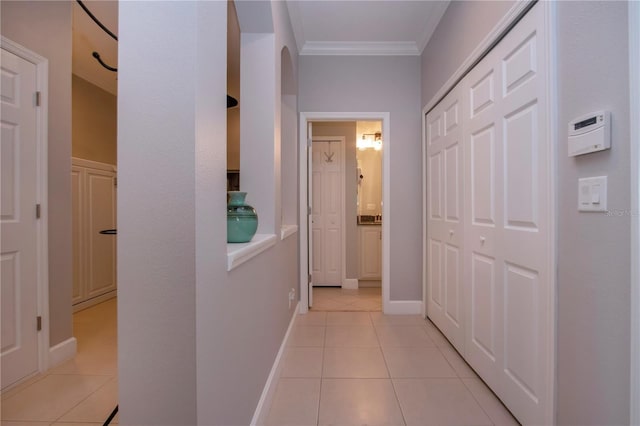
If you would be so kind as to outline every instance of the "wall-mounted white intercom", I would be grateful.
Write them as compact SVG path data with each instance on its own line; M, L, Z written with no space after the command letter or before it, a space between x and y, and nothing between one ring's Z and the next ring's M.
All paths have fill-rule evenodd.
M598 111L577 118L571 121L568 126L568 156L575 156L599 151L609 149L611 145L610 111Z

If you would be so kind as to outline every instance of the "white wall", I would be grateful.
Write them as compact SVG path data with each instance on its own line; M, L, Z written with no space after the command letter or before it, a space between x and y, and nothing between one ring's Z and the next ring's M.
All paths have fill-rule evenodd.
M630 209L628 34L627 4L623 2L558 2L558 200L558 308L557 369L558 424L629 424L630 324L630 216L623 213ZM612 116L612 150L573 158L567 156L567 124L571 119L598 109L609 109ZM577 212L577 178L608 175L608 209L623 212L621 217ZM582 47L591 46L586 53Z
M119 251L119 375L120 422L124 424L160 424L247 425L250 421L293 312L288 305L288 289L298 287L297 237L292 236L228 273L226 267L226 2L125 2L120 7L119 86ZM275 34L272 54L279 65L281 47L286 44L293 53L295 49L284 4L273 2L270 16ZM279 134L280 76L278 64L273 82L276 97L269 115L276 118L273 124ZM275 162L275 132L260 141L271 146L271 158ZM292 57L293 67L297 70L297 57ZM171 61L167 61L167 52L174 52Z
M499 19L503 17L513 4L512 0L502 1L451 1L449 5L423 52L421 57L422 71L422 105L426 104L457 69L495 25Z
M54 346L72 337L72 313L71 302L72 280L71 199L71 146L72 140L71 117L71 68L72 46L71 32L72 18L72 3L67 1L0 1L1 29L2 35L49 59L48 152L48 193L49 295L50 345Z
M557 2L558 118L557 150L558 226L557 329L557 424L629 424L629 348L630 216L611 217L604 214L578 213L577 208L577 180L581 177L608 175L608 208L623 211L629 210L629 111L627 41L627 4L623 2ZM422 100L425 105L476 45L504 15L512 3L452 2L422 56ZM612 150L574 158L567 157L567 122L573 118L597 109L609 109L612 114ZM457 40L450 49L443 44L446 39Z
M330 56L301 56L299 78L299 110L305 112L390 112L390 139L384 143L393 147L390 159L391 208L390 237L391 254L390 265L390 300L422 300L422 278L421 207L422 203L421 170L420 57Z

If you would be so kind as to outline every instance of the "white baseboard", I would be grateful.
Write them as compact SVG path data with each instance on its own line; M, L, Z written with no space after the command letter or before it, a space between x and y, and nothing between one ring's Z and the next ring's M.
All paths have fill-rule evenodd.
M423 310L423 301L389 301L387 308L384 312L385 314L398 315L415 315L422 314Z
M62 363L75 357L77 350L77 341L75 337L72 337L54 346L49 348L49 357L48 364L49 368L53 368Z
M73 313L75 313L93 306L111 299L117 297L117 290L113 290L104 294L73 305Z
M345 289L357 289L359 288L358 283L358 279L353 279L345 278L343 281L342 288Z
M255 410L250 426L264 425L273 399L280 374L282 366L282 359L287 346L288 340L298 314L300 305L299 302L296 306L286 333L280 347L271 370L264 387L262 393Z

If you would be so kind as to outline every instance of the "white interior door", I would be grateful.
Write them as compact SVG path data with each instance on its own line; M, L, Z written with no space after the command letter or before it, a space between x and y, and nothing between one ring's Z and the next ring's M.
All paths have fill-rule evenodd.
M38 371L37 298L38 294L37 257L37 219L36 215L37 193L37 147L35 94L36 90L36 65L2 49L1 80L1 256L1 360L2 364L1 387L5 388Z
M465 206L467 213L465 227L465 277L469 284L467 336L464 349L469 362L523 424L546 424L549 420L551 367L548 352L552 326L548 323L553 307L549 303L552 286L550 271L552 244L550 227L552 187L550 144L547 131L549 125L547 101L548 80L545 50L544 8L538 3L469 74L463 84L470 108L463 132L466 151Z
M427 310L429 318L442 330L459 352L463 353L465 340L463 290L462 286L463 266L462 256L464 235L462 217L464 172L463 168L462 129L463 103L460 99L461 91L459 87L451 92L438 106L427 115L426 124L427 181L428 187L427 208Z
M313 140L312 147L312 214L311 218L312 226L312 281L315 286L342 286L342 171L343 167L342 148L340 140Z

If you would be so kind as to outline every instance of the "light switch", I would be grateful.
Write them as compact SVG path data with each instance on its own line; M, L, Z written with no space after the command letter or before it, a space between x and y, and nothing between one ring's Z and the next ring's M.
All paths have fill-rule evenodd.
M585 178L579 179L578 210L586 212L605 212L607 209L607 176L600 176L596 177Z

